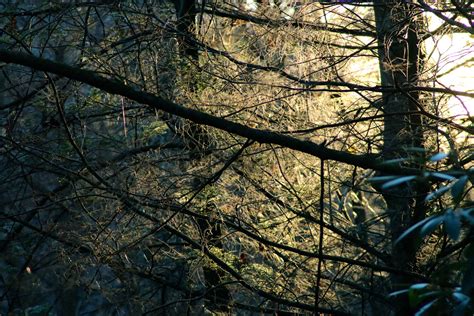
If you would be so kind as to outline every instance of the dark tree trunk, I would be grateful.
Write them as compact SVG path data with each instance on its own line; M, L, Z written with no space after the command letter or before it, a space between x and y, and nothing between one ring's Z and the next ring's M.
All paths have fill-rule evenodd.
M382 96L384 114L403 113L399 115L388 115L384 122L383 142L383 156L385 160L400 158L412 158L413 151L406 151L411 147L423 148L424 142L421 115L409 113L419 110L419 96L417 92L406 92L404 89L417 86L421 59L419 45L421 43L419 35L421 24L419 20L420 16L415 7L408 2L401 0L375 0L375 13L379 52L381 82L382 86L396 88L400 91L384 92ZM390 224L391 240L395 241L407 228L425 216L424 196L426 191L423 186L415 183L407 183L382 192L386 201ZM417 237L406 237L399 243L393 244L392 251L392 263L395 267L404 269L408 271L416 271ZM418 281L410 277L393 275L391 281L393 290L404 288ZM411 315L410 307L405 297L394 302L396 315ZM412 162L411 167L423 167L417 162Z
M197 62L199 56L197 47L194 41L194 34L196 14L196 5L195 0L173 0L176 11L177 23L177 29L180 48L182 55L189 57L193 60Z
M219 270L204 265L203 270L207 291L205 296L208 301L208 306L210 310L224 312L229 312L229 306L231 299L231 295L228 289L224 286L220 285L225 273ZM197 219L198 226L201 234L202 242L204 244L222 249L223 245L221 241L222 235L220 224L216 223L212 223L207 220L201 219ZM208 209L207 212L216 212L212 209Z
M180 46L179 51L182 57L187 58L194 66L198 66L199 58L199 51L195 41L196 13L196 0L174 0L175 9L176 9L178 40ZM211 310L221 312L228 312L231 299L231 295L229 290L225 286L221 285L224 272L204 265L203 270L207 291L205 297L207 301L206 306ZM189 129L184 135L190 142L191 148L197 151L190 157L197 158L201 157L199 151L208 151L211 144L206 132L199 124L190 123ZM222 249L223 246L220 240L222 234L220 226L201 219L197 219L197 223L200 231L203 244L217 247ZM191 78L186 87L191 91L196 92L197 83L195 74L190 74ZM208 213L216 212L215 208L208 207L206 211Z

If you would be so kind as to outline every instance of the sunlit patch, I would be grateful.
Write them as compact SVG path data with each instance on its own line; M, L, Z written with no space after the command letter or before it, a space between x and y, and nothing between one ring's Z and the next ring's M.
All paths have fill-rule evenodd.
M474 36L464 33L449 33L433 37L426 41L426 50L432 62L436 63L436 70L438 74L436 79L439 86L448 88L458 91L470 92L474 93ZM447 107L449 112L449 116L458 121L464 120L470 116L474 116L474 98L462 96L451 96L447 101ZM430 30L436 30L443 22L430 15L429 20Z

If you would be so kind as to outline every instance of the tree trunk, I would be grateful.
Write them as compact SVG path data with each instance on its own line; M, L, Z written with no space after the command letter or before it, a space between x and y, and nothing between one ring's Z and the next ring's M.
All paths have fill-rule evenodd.
M194 33L196 14L196 5L195 0L173 0L176 12L178 37L180 46L180 50L183 55L189 57L194 61L197 61L199 56L198 53L198 49L196 45L193 41L194 37L193 35Z
M225 275L225 272L208 266L203 266L203 273L207 290L205 296L208 301L206 304L209 310L216 312L230 312L229 306L231 301L231 293L225 286L221 285L223 279ZM222 235L221 225L217 223L211 223L206 220L197 218L197 221L203 244L216 247L223 250L223 245L221 241ZM207 213L215 212L216 205L209 205L205 208Z
M391 115L386 117L384 123L383 142L383 156L385 160L400 158L412 158L413 153L420 155L420 152L406 151L411 147L423 148L423 136L421 115L410 113L418 110L419 102L419 96L417 92L405 92L406 88L417 87L421 57L419 48L421 24L419 20L420 16L415 7L408 2L401 0L376 0L374 3L379 52L381 83L385 88L395 88L400 91L384 91L382 95L384 114L402 113L396 116ZM414 183L407 183L382 192L386 201L390 224L391 241L395 241L407 228L425 216L424 198L426 190L421 185ZM416 271L417 240L415 236L409 238L405 238L400 242L392 245L392 264L396 267L411 271ZM404 288L417 281L410 277L393 275L391 281L393 290ZM406 298L402 297L394 303L396 315L411 315L410 307ZM420 162L411 162L411 167L421 167Z
M174 3L176 11L177 23L176 27L178 32L179 52L182 57L187 58L193 65L184 71L188 71L192 66L198 66L199 60L199 51L194 39L194 35L196 24L196 0L174 0ZM228 312L231 299L230 291L226 287L221 285L221 281L224 276L224 272L210 267L204 266L203 271L207 291L205 297L207 301L206 305L210 310L218 312ZM208 151L211 144L206 131L200 125L190 122L187 131L181 134L189 140L190 147L196 151L190 158L200 158L200 151ZM198 218L197 221L202 238L202 243L215 246L222 249L223 246L220 240L222 233L220 226ZM193 92L197 92L197 83L195 73L189 73L190 79L187 83L186 88ZM206 211L208 213L216 212L215 207L208 207ZM182 120L180 117L176 119Z

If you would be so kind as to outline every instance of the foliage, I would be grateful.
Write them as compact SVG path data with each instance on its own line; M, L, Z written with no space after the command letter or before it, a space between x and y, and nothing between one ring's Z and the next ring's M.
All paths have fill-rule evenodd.
M0 203L0 314L25 315L255 314L297 314L320 313L343 315L419 314L471 314L474 289L472 174L472 92L461 83L454 87L450 74L460 74L472 64L472 18L462 2L449 6L386 0L371 4L335 2L295 1L294 7L284 1L171 1L16 2L0 4ZM466 46L450 50L442 44L452 38Z

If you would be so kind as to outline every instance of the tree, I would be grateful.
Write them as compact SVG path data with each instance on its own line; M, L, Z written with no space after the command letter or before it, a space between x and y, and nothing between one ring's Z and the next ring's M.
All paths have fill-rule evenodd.
M472 34L471 15L467 2L452 3L454 7L388 0L369 3L261 2L175 0L171 3L142 1L124 3L112 1L4 5L0 18L3 28L0 51L3 88L0 99L1 123L2 199L1 286L1 313L110 314L114 311L123 314L278 313L380 314L390 308L396 315L418 312L468 313L472 307L472 204L470 200L472 177L472 118L466 109L464 117L453 119L445 108L448 95L468 104L473 96L472 92L452 89L439 83L440 74L469 66L469 51L459 54L460 63L446 71L442 61L434 61L424 44L447 34ZM431 31L427 19L434 16L443 21L439 28Z
M407 91L403 89L417 87L423 61L420 55L421 36L423 32L420 12L415 5L402 1L381 1L375 3L374 8L376 21L379 50L381 81L382 86L403 87L399 92L382 92L382 107L385 114L396 114L392 116L385 116L384 121L383 144L382 155L385 160L398 159L405 159L412 160L413 167L417 169L424 169L424 156L412 158L413 154L407 153L407 148L418 148L423 150L425 146L423 124L418 108L423 106L418 91ZM428 190L426 183L415 184L407 183L383 192L387 207L387 213L389 217L391 238L394 242L404 231L417 222L425 218L427 209L425 204L425 200ZM396 266L405 267L411 271L416 271L418 246L413 238L407 238L400 242L395 244L392 250L392 263ZM408 284L414 283L417 278L397 275L393 275L392 284L404 287ZM405 300L399 304L400 310L396 313L409 314L410 306Z

